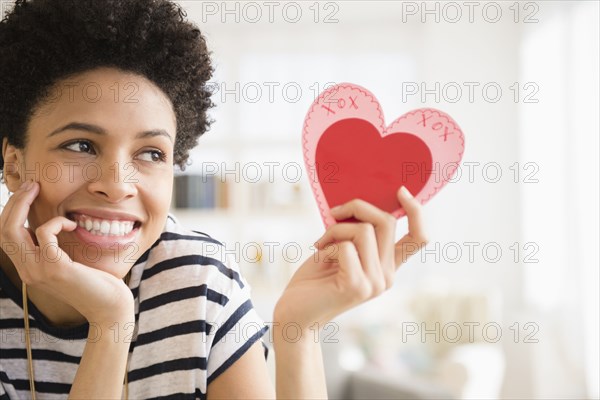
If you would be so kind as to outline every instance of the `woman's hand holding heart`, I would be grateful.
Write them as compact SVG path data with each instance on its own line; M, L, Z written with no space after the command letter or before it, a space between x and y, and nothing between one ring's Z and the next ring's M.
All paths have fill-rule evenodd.
M356 199L330 210L337 221L353 218L359 222L344 222L333 224L315 244L317 251L315 255L304 262L291 279L275 308L275 322L279 324L294 323L303 330L308 329L316 323L321 327L336 316L355 306L379 295L392 286L396 270L413 254L428 243L423 220L421 204L404 188L398 191L397 196L408 217L408 231L399 241L395 242L396 225L397 221L395 217L364 201Z

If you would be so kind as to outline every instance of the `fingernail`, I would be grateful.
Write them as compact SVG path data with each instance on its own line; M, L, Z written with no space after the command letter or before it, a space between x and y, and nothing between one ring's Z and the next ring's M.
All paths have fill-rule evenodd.
M26 189L27 185L29 181L28 180L24 181L20 186L20 189Z
M412 195L405 186L402 186L400 190L401 190L402 194L407 197L413 197Z
M332 208L331 207L331 212L333 212L334 213L339 211L342 207L339 205L337 206L336 206Z

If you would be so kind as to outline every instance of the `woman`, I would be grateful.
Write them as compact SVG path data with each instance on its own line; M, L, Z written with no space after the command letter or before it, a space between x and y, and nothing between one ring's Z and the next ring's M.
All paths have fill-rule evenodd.
M197 27L185 21L182 9L168 0L20 0L0 25L0 126L3 180L12 194L1 213L0 289L2 348L0 359L0 397L87 398L323 398L327 395L319 345L307 331L390 288L395 270L412 253L426 243L420 215L420 204L403 188L397 198L408 213L409 233L394 244L396 218L358 199L331 210L338 221L353 217L360 222L335 224L316 242L317 254L303 263L276 304L273 319L272 335L276 361L276 391L269 382L262 339L267 329L252 307L249 288L233 261L206 251L222 245L210 236L184 229L169 212L175 164L184 169L189 151L209 126L206 111L212 105L207 84L213 70L205 41ZM291 341L288 327L299 330Z

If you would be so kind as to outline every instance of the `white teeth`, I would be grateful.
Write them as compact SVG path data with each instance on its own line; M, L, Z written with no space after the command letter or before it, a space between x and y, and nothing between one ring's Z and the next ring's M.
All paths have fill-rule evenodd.
M121 236L128 235L133 229L134 222L130 221L114 221L91 219L90 217L82 215L77 215L77 221L78 225L94 235L101 236Z
M113 221L110 226L110 234L113 235L120 235L120 231L121 231L120 227L121 223L116 221Z
M100 225L100 232L105 235L109 233L110 229L110 223L107 221L103 220Z

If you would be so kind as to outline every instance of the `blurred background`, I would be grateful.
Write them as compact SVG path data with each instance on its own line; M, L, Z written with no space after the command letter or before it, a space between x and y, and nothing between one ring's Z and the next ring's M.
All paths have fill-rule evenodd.
M454 180L425 206L430 242L421 254L413 257L398 271L395 287L380 297L339 317L320 332L331 398L599 398L598 152L599 143L599 7L597 1L415 2L386 1L220 2L179 1L189 17L202 28L215 62L213 126L193 153L193 163L177 179L173 212L184 222L225 242L227 251L236 257L252 287L255 306L266 321L270 321L274 304L294 270L315 251L311 245L325 230L310 188L301 152L301 133L306 112L319 93L334 83L351 82L369 89L380 101L388 124L411 108L436 107L450 114L460 125L467 141L463 161ZM398 222L398 239L407 231L405 217ZM186 189L201 187L198 194Z
M225 243L225 251L234 257L253 288L253 301L264 321L271 321L274 304L296 268L315 252L312 244L325 230L310 188L301 150L301 133L306 112L319 93L335 83L351 82L369 89L381 103L388 124L413 108L432 107L445 111L459 123L466 137L466 150L455 178L424 207L430 243L399 270L394 287L378 298L348 312L326 326L309 332L323 343L330 397L351 399L402 398L509 399L599 399L599 132L599 3L595 1L404 2L394 1L211 2L178 1L204 34L215 59L213 125L193 153L188 168L177 172L172 212L191 229L205 232ZM407 232L406 217L398 222L397 239ZM272 373L274 356L268 357Z

